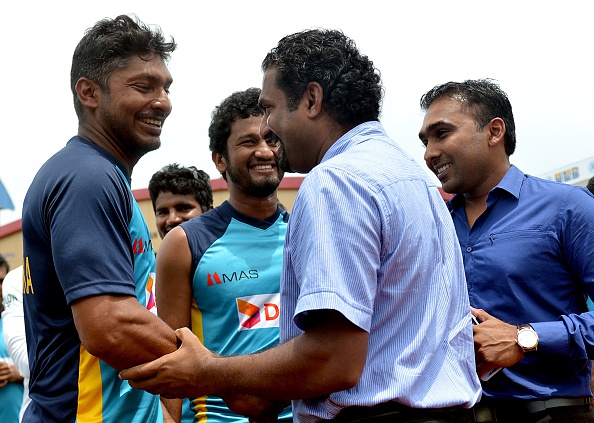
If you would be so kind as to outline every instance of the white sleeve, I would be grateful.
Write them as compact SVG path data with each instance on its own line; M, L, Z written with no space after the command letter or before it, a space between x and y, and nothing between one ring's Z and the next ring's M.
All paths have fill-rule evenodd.
M28 356L26 342L24 318L22 294L22 265L9 272L6 276L2 285L2 293L4 308L2 315L2 321L4 336L6 347L13 361L16 368L23 377L28 378L29 374Z

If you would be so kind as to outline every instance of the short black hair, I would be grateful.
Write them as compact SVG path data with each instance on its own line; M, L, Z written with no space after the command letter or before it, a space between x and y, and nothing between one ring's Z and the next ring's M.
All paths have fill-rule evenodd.
M203 213L207 211L213 206L213 194L210 182L210 178L207 173L192 166L188 167L184 167L176 163L165 166L151 177L148 188L154 211L155 211L155 202L158 196L162 192L170 192L175 195L192 195L200 205Z
M312 29L286 36L279 41L277 46L270 51L262 62L262 71L272 68L277 70L276 84L286 94L289 110L295 110L309 83L318 82L323 89L323 106L338 123L347 127L353 127L368 121L377 121L380 115L383 92L380 73L368 57L360 53L354 41L338 30Z
M467 80L463 82L450 82L436 86L421 97L420 102L422 111L427 111L431 104L435 101L443 97L447 97L452 99L458 101L463 109L472 115L477 125L477 130L482 130L492 119L499 117L504 121L506 129L505 138L505 149L508 156L514 153L516 146L516 137L515 124L511 104L507 95L493 79L479 79L477 80Z
M248 88L247 90L235 92L223 100L213 111L211 117L211 122L209 128L209 136L210 140L209 147L211 151L221 154L223 157L228 158L228 149L227 142L231 132L231 127L234 121L238 119L246 119L253 116L256 117L263 115L263 110L258 106L258 101L261 91L259 88Z
M149 27L132 14L133 18L127 15L121 15L113 19L106 18L97 22L93 27L88 29L78 44L73 54L70 80L76 114L80 117L82 113L82 107L76 92L76 83L81 77L85 77L99 85L108 94L108 78L116 69L125 67L131 57L136 55L147 61L158 54L166 63L177 46L173 38L167 43L159 27Z

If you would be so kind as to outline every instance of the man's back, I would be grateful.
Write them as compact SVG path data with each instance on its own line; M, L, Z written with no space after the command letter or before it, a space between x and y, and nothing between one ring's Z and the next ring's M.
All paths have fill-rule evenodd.
M412 407L436 408L457 405L471 406L477 399L480 391L478 379L475 374L470 316L462 263L450 217L437 188L420 167L386 136L378 122L362 124L348 133L330 148L321 163L312 170L303 182L295 202L287 236L285 259L288 269L283 276L281 336L284 341L301 333L290 314L283 311L296 309L298 326L301 311L329 308L330 304L352 322L370 333L367 363L359 384L350 390L332 394L323 407L333 409L332 403L369 405L398 398L399 402ZM304 401L307 412L325 418L329 417L312 408L315 402Z

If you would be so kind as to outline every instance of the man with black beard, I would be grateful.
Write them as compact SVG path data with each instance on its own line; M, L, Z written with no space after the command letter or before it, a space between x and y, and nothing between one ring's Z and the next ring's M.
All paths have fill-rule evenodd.
M213 112L209 133L213 162L229 185L229 199L219 206L172 229L163 240L157 256L157 307L159 316L173 328L189 327L207 348L221 355L247 354L267 349L279 343L280 281L288 214L278 206L277 189L284 173L278 166L277 146L275 140L262 140L259 130L263 114L257 103L261 89L251 88L245 91L234 93L223 101ZM191 400L191 406L199 421L206 417L209 421L248 421L229 410L224 402L235 398L210 395ZM267 408L271 403L255 399L245 415L255 414L260 407ZM279 421L292 421L291 411L289 407L279 415ZM169 400L170 411L178 407L180 400ZM281 411L288 404L273 404ZM244 405L247 397L241 396L241 401Z

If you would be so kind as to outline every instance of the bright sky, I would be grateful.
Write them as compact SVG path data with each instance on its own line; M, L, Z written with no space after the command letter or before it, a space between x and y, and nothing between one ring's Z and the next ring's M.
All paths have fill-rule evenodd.
M203 2L194 1L106 0L98 1L3 1L0 5L0 36L5 50L0 68L0 115L5 127L0 136L0 176L17 209L0 211L0 226L19 219L26 190L40 166L78 131L68 82L72 52L85 31L101 18L133 13L146 23L159 25L167 36L172 35L179 46L169 66L174 79L171 91L173 110L163 129L161 148L144 156L133 171L132 189L146 188L153 173L170 162L202 168L214 179L219 177L208 149L208 127L212 110L227 94L261 84L261 60L283 35L314 27L342 29L381 70L385 94L381 120L389 135L422 164L423 149L417 136L423 118L418 98L435 85L448 81L481 78L495 78L509 95L514 110L518 139L517 151L510 159L524 172L538 175L594 155L592 129L594 88L592 58L594 27L591 22L594 9L591 1L502 0L498 2L444 0L394 1L311 0L255 2L230 0Z

